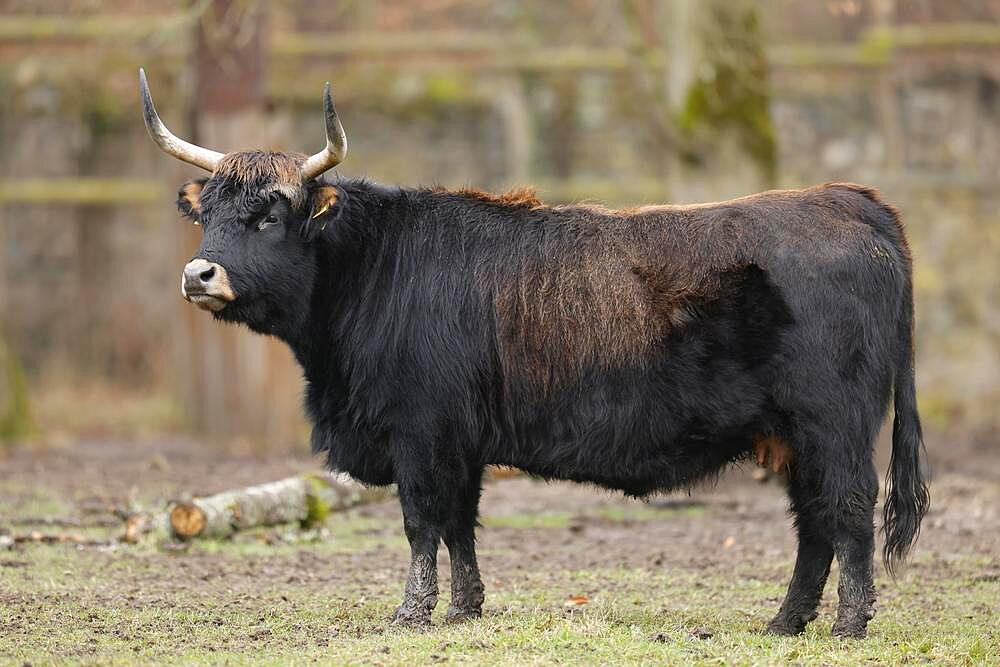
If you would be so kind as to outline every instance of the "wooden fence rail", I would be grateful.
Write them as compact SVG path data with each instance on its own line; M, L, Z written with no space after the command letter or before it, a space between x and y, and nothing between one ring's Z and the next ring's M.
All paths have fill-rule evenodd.
M169 203L166 186L159 181L140 179L118 178L55 178L51 179L24 179L0 180L0 203L23 204L111 205L128 204Z
M409 56L398 64L405 69L426 67L430 58L435 66L453 69L562 70L568 69L617 70L634 65L635 55L628 48L585 45L550 47L520 35L496 31L446 31L342 32L275 32L269 36L268 55L280 59L332 57L375 59ZM950 47L1000 47L1000 25L981 23L950 23L944 24L873 27L867 30L857 42L825 44L782 43L769 47L768 58L774 67L880 66L890 63L898 50ZM185 34L199 16L193 11L151 16L127 16L111 14L26 16L14 14L0 15L0 42L109 41L126 48L165 34ZM664 49L643 52L643 67L662 68L668 63ZM434 57L461 54L471 57L443 61ZM177 46L173 39L165 46Z

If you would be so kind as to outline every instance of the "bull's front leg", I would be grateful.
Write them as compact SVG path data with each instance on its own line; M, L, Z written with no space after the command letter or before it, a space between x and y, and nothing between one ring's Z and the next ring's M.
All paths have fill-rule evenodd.
M399 481L399 493L404 522L404 530L410 545L411 553L410 567L405 587L403 602L396 611L392 622L397 624L423 626L430 624L432 611L436 605L438 596L437 552L441 534L440 528L432 519L433 515L425 506L433 500L420 485L414 486Z
M452 506L443 535L444 542L448 548L451 562L452 584L451 602L447 612L447 620L452 623L481 617L484 598L484 589L477 562L475 548L475 532L481 486L482 466L474 466L455 488Z
M402 603L395 613L393 622L401 625L426 626L431 622L431 614L438 600L437 550L443 535L448 505L448 480L442 471L448 468L433 468L430 463L434 458L432 438L405 436L390 437L393 465L403 517L404 529L411 551L411 560Z

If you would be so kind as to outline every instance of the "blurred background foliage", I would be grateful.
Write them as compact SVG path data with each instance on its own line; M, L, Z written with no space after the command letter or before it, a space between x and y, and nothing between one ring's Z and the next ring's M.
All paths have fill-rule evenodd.
M305 431L299 407L302 380L284 349L236 329L222 329L180 300L176 275L197 244L198 232L177 220L172 190L195 173L158 152L146 138L137 107L136 69L145 65L162 115L176 132L220 150L260 147L313 151L321 141L320 90L330 79L352 144L341 173L406 184L500 188L533 183L547 202L598 200L614 205L715 200L763 189L846 179L875 185L904 211L916 257L919 392L923 413L936 439L996 448L1000 391L1000 182L1000 0L569 0L543 3L518 0L201 0L170 3L147 0L0 0L0 441L190 430L213 442L241 441L272 448L301 446ZM931 447L933 456L947 456L948 447Z

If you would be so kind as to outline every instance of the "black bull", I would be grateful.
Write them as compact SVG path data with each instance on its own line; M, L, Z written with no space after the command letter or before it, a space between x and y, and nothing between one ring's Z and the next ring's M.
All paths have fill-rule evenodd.
M144 120L152 138L165 152L213 174L180 188L180 211L205 228L200 250L184 271L184 297L218 317L285 340L305 370L314 451L325 452L330 465L370 484L397 483L412 561L397 622L426 624L437 601L437 549L444 540L452 565L450 620L480 616L484 597L474 546L483 466L502 463L548 479L583 481L641 496L693 484L751 456L784 468L799 540L795 568L785 601L767 629L778 634L799 634L815 616L834 555L840 564L839 606L833 634L861 638L874 611L874 511L879 482L872 461L876 437L892 397L895 411L884 516L885 562L891 572L916 539L928 502L913 373L913 295L911 257L897 212L869 188L845 183L762 194L717 204L612 210L594 206L545 206L528 191L495 196L477 192L385 187L358 180L320 181L319 176L345 158L348 144L327 83L324 95L326 146L315 155L255 151L221 154L175 137L160 121L140 70Z
M884 519L886 563L892 570L914 542L929 499L921 471L921 434L914 389L911 257L897 213L871 189L847 183L767 193L716 204L611 210L595 206L545 206L527 191L494 196L478 192L385 187L361 180L302 178L305 155L261 152L220 154L158 140L165 149L214 172L181 188L179 207L205 229L201 248L185 273L185 296L218 317L285 340L304 369L313 448L326 454L330 466L371 485L397 483L412 560L398 622L427 623L438 598L436 554L442 540L452 556L451 620L480 616L484 595L475 555L475 531L484 465L503 464L545 478L589 482L637 496L689 486L753 456L778 459L785 466L799 549L788 594L768 629L779 634L799 633L814 618L834 555L841 567L835 635L863 636L873 612L874 509L879 489L872 448L891 399L896 407ZM335 149L310 159L322 168L342 157L347 145L331 142ZM341 129L328 99L328 136Z

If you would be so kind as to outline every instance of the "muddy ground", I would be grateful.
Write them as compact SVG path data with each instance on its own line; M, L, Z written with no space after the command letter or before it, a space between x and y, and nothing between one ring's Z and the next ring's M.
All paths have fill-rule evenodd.
M879 574L880 603L869 641L846 646L828 637L836 603L835 584L828 585L822 613L805 638L777 640L761 633L781 601L795 551L781 480L758 484L747 470L736 469L711 486L642 503L584 486L519 478L490 480L483 494L480 560L488 593L484 619L458 630L443 624L448 587L447 551L441 549L442 595L431 631L392 629L386 621L401 591L408 561L398 506L393 500L332 516L324 529L302 532L289 527L259 531L228 541L175 546L150 533L141 543L86 546L26 544L0 551L0 661L179 662L183 663L320 661L387 664L434 661L540 663L590 663L616 658L643 661L817 662L850 664L856 660L973 663L1000 660L1000 462L985 454L977 463L968 457L938 465L932 489L933 505L911 563L896 583ZM191 441L117 442L93 440L47 449L26 449L0 460L0 533L82 534L90 540L114 540L121 532L107 507L161 508L167 500L268 481L319 467L307 455L277 458L207 451Z

